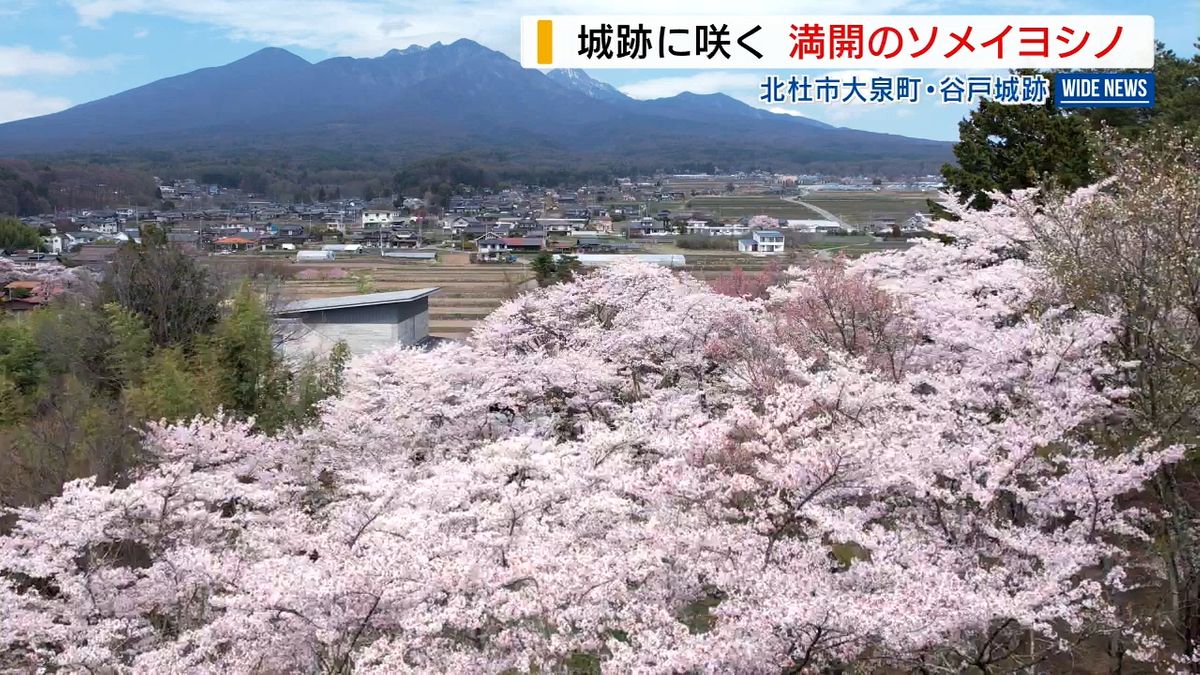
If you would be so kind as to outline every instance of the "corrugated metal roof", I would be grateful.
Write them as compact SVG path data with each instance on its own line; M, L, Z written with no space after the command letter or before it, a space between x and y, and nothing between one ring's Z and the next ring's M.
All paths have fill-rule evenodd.
M296 314L337 309L367 306L404 303L427 297L438 291L438 287L389 292L375 293L300 301L289 303L275 312L278 315Z

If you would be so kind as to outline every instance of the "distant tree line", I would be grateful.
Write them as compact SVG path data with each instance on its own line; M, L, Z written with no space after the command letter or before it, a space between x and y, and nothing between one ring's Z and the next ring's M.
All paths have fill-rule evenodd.
M29 216L51 212L57 209L92 208L120 205L148 206L154 203L156 187L152 175L134 168L70 161L52 164L0 159L0 215Z
M603 147L564 154L561 150L530 148L449 153L435 147L396 153L396 160L382 161L363 150L337 152L313 148L240 149L191 147L166 150L133 149L97 155L62 154L35 161L0 159L0 214L23 216L45 213L58 209L89 208L124 205L165 207L154 183L154 175L167 179L187 178L283 202L307 203L339 198L420 197L435 205L446 205L450 195L462 188L486 189L518 184L564 187L590 182L608 182L616 177L671 172L695 173L739 170L798 171L836 175L877 175L895 178L936 173L943 159L889 158L884 150L869 158L850 158L828 150L798 162L787 156L769 156L758 144L732 145L715 150L682 146L656 146L651 140L635 155L608 153ZM720 153L720 164L714 163L712 154Z

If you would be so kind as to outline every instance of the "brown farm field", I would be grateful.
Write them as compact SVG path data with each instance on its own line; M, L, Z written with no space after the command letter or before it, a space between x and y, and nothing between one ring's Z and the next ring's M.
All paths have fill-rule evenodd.
M533 273L527 264L471 264L467 253L439 251L437 262L387 259L369 255L349 256L326 262L299 262L279 254L246 254L206 259L214 264L239 266L251 274L264 273L284 278L277 291L280 301L291 301L433 287L441 289L430 298L430 335L463 340L479 322L506 301L536 286ZM687 265L677 269L707 282L738 267L751 273L773 264L787 265L802 264L812 255L821 253L856 256L873 249L854 237L834 240L797 248L778 258L757 257L726 251L681 249L665 242L646 246L644 253L680 253L687 256Z
M464 253L439 253L439 262L389 260L371 256L349 257L328 262L288 262L289 278L282 283L281 295L284 300L300 300L379 292L435 287L441 289L430 298L430 335L458 339L464 339L479 321L507 300L533 285L533 275L526 265L482 265L469 263Z

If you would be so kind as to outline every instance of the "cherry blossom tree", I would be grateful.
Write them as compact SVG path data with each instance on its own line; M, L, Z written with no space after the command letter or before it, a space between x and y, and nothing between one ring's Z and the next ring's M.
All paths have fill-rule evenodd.
M719 276L710 282L710 286L718 294L749 299L766 298L769 289L782 283L787 276L777 261L772 260L763 269L749 274L740 267L735 267L727 273Z
M750 218L748 222L748 226L753 229L773 229L778 227L780 221L764 214L759 214Z
M32 268L23 268L7 258L0 257L0 287L13 281L40 281L49 289L53 289L57 292L68 291L75 291L79 292L94 287L97 281L96 276L85 268L68 268L58 265L39 266Z
M1034 241L1017 210L1001 208L942 226L955 243L925 241L906 251L794 270L762 299L731 297L662 267L621 264L513 299L487 318L466 342L425 351L397 348L357 359L313 426L273 438L252 434L251 425L212 420L150 430L145 446L157 459L118 489L78 480L43 507L18 510L12 534L0 540L0 668L228 672L531 672L596 662L613 672L807 672L853 664L944 672L1027 667L1065 656L1095 635L1123 634L1130 658L1155 659L1158 646L1148 629L1124 617L1111 598L1133 584L1126 544L1146 540L1146 514L1124 499L1183 450L1145 436L1114 457L1091 444L1089 430L1122 413L1121 366L1108 360L1115 320L1048 301L1054 280L1030 261Z

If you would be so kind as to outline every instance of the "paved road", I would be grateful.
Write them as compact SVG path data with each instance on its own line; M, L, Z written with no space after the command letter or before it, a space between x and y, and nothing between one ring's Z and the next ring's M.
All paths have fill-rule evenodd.
M784 200L803 206L813 211L825 219L833 222L843 227L848 227L844 221L831 212L822 208L800 200L799 197L783 197Z

